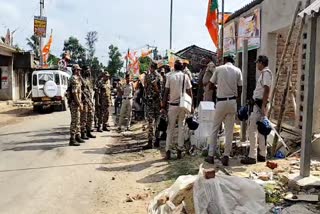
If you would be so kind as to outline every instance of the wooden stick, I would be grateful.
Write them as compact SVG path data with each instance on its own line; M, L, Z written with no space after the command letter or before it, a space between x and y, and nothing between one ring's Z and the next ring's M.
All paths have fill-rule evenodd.
M289 87L290 78L292 73L292 68L290 68L287 74L286 86L284 92L281 105L279 117L276 128L275 129L279 134L281 130L281 128L282 122L285 110L285 106L288 95ZM277 147L278 140L278 136L276 134L273 141L272 150L272 158L275 155ZM286 66L285 68L286 72L288 69Z
M270 117L272 112L273 102L275 94L275 90L278 84L279 79L284 62L285 57L287 53L288 49L291 39L295 25L295 24L297 17L298 14L301 8L302 3L303 2L299 1L296 8L293 18L288 35L286 41L284 49L281 57L279 66L277 71L274 88L272 92L270 103L270 109L268 115L269 119Z

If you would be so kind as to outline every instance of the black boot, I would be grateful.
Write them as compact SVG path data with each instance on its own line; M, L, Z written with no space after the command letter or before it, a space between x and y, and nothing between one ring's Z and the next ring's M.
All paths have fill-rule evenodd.
M103 126L103 131L105 131L109 132L110 131L106 125Z
M165 161L166 160L170 160L171 158L171 151L169 150L170 151L166 151Z
M69 143L69 146L80 146L80 144L75 140L75 136L73 135L71 135Z
M85 140L89 140L89 139L86 134L86 132L82 132L81 135L81 139Z
M86 142L82 139L81 138L79 134L77 134L75 138L75 140L79 143L84 143Z
M160 146L160 140L161 139L157 138L154 144L155 149L156 148L159 148Z
M152 149L152 140L149 140L147 145L143 147L143 150L147 150Z
M87 133L87 137L92 138L96 138L96 136L92 134L90 130L88 130Z
M177 159L182 159L182 151L181 150L177 150Z

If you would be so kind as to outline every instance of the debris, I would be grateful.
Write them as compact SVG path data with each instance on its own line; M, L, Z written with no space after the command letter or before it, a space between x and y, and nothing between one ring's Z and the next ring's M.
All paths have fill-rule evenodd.
M292 206L288 207L284 209L283 209L282 213L291 214L314 214L314 212L310 211L306 206L306 204L301 203L297 203L299 204L296 204Z
M115 177L112 177L112 180L115 180Z
M210 179L215 178L215 169L204 169L204 176L206 179Z
M319 196L317 195L311 195L303 194L295 195L292 193L287 193L284 198L285 199L291 201L297 201L314 202L318 202L319 200Z
M278 164L275 162L267 161L266 166L269 168L273 170L278 167Z
M91 179L89 182L90 183L92 183Z
M320 186L320 177L311 176L303 178L298 174L290 174L288 177L290 184L290 181L297 184L298 186L303 187L309 187L307 186L313 187Z
M132 197L128 196L127 197L127 198L125 202L129 203L130 202L134 202L134 199Z
M134 200L144 200L148 198L149 196L149 194L147 193L143 194L137 194L136 196L132 197Z

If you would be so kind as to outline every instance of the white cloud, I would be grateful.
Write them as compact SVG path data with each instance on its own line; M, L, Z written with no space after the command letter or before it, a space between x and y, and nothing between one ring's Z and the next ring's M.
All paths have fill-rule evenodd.
M99 40L97 44L97 55L103 63L107 63L107 57L108 47L111 43L119 46L121 52L125 52L129 48L134 49L148 44L158 46L160 52L169 48L169 18L170 0L45 0L45 14L48 18L48 35L53 27L54 39L52 50L54 54L60 55L63 47L63 41L70 36L77 36L82 43L85 44L85 36L88 31L95 30L98 32ZM190 45L194 44L211 50L215 49L205 26L206 15L208 0L174 0L173 33L173 46L176 51ZM39 14L39 0L1 0L0 15L0 34L4 34L6 31L1 24L5 24L12 29L20 27L15 36L15 41L21 46L27 49L25 39L33 34L33 16ZM225 0L226 4L226 11L235 11L252 0Z

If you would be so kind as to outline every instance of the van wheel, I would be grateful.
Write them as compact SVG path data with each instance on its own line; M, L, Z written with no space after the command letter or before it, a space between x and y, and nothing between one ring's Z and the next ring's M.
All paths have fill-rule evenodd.
M43 110L42 106L36 105L38 106L33 106L33 111L39 113Z

